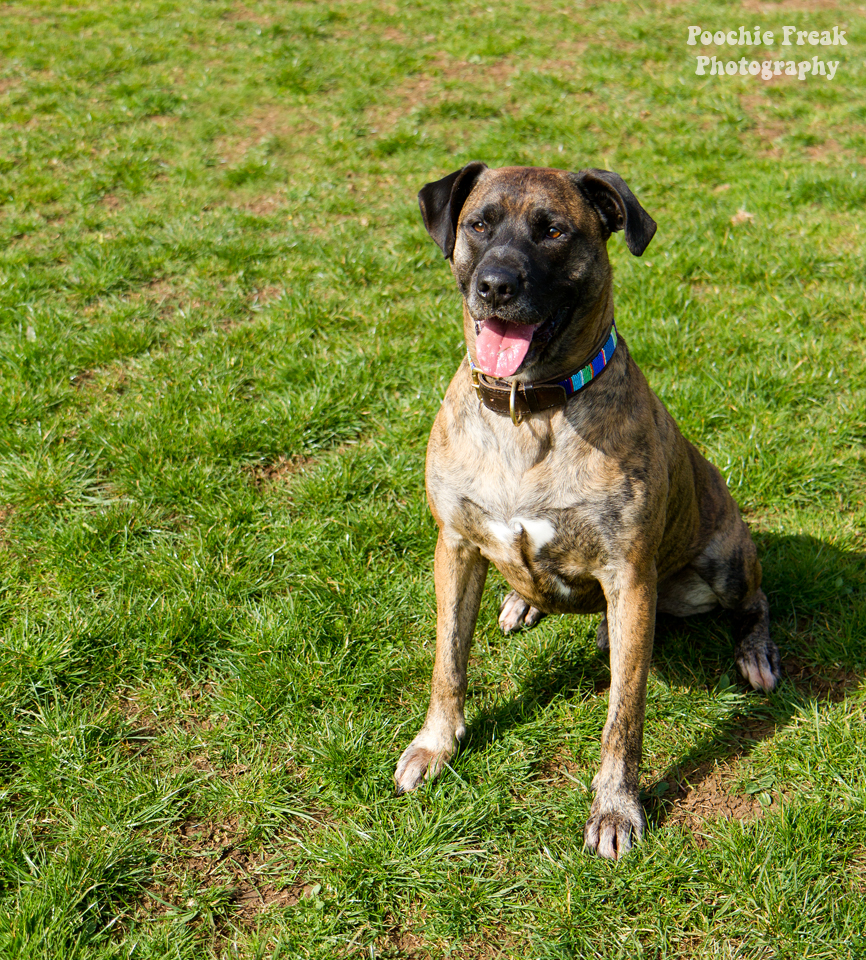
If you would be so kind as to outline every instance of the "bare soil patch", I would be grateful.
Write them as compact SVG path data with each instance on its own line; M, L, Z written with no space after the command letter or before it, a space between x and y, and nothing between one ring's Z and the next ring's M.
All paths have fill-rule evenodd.
M834 0L773 0L769 3L764 0L744 0L741 7L744 11L757 13L766 16L771 16L782 11L816 12L827 11L839 12L839 4ZM813 29L811 25L807 28L802 29ZM814 29L821 29L817 25Z
M402 960L431 960L442 956L442 944L408 928L414 918L409 918L408 925L406 918L402 918L402 923L394 917L388 917L393 924L385 936L377 939L376 944L377 956ZM506 948L513 950L516 942L503 925L497 929L490 929L469 938L461 943L458 954L461 960L497 960L508 955ZM424 912L419 912L416 922L420 927L425 917ZM348 957L360 955L353 953L350 948L344 955Z
M222 161L228 164L233 164L239 161L254 147L271 137L278 137L287 152L300 152L303 148L303 140L319 131L319 125L307 118L302 117L280 105L270 105L253 112L245 120L239 121L236 133L217 138L213 148Z
M806 153L809 158L814 161L829 160L833 161L844 155L847 151L834 139L830 138L820 143L808 146L806 149Z
M7 522L14 512L14 508L10 505L6 504L7 505L0 505L0 544L4 545L7 543L6 530Z
M251 9L248 5L241 3L237 3L232 10L225 15L224 19L229 21L250 22L262 26L267 26L271 25L275 22L275 18L258 10Z
M518 65L506 58L489 63L474 63L446 59L444 52L435 74L416 74L408 76L393 89L386 103L371 106L366 112L366 118L376 130L388 130L413 110L425 105L435 105L460 99L463 91L471 92L475 96L490 89L499 90L507 84Z
M809 663L795 655L784 658L782 665L782 675L793 683L799 692L808 696L834 703L840 702L861 686L861 678L853 671L843 667L823 667Z
M284 209L287 201L285 196L269 194L253 198L245 203L241 204L241 208L246 211L258 216L266 216L271 215L282 209Z
M756 138L762 142L762 156L774 158L780 158L785 151L775 142L789 132L788 125L772 114L772 104L762 93L745 94L740 97L740 104L744 114L753 122L752 128L740 136L748 138Z
M693 775L695 786L685 781L679 783L675 794L665 796L659 803L660 819L669 824L680 824L696 834L706 822L712 820L751 820L761 817L766 809L756 795L735 792L732 786L733 774L733 763L718 765L709 762L698 766Z
M198 903L219 901L231 914L233 920L253 926L259 915L269 909L292 905L311 893L312 887L298 877L296 864L279 852L264 850L254 851L245 846L246 837L235 818L218 824L188 820L165 843L175 847L166 859L169 869L146 890L151 902L150 916L161 916L195 913Z
M184 291L178 289L177 284L178 280L163 277L153 279L127 294L127 300L133 302L143 301L153 304L157 307L161 317L166 317L179 308L187 311L200 309L206 305L205 301L197 297L184 298Z
M288 457L280 457L276 460L268 463L251 465L247 468L254 485L258 488L286 481L295 474L307 468L310 464L314 463L316 458L299 454Z

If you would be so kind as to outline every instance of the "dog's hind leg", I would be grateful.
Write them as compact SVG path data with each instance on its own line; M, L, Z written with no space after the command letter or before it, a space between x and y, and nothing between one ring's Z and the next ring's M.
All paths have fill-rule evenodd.
M742 602L732 611L735 637L735 658L742 675L749 681L753 688L769 691L775 687L781 676L781 660L779 652L769 633L769 607L766 595L759 588L746 601Z
M747 527L737 513L728 529L719 531L702 554L693 562L693 566L714 592L723 607L732 614L735 645L735 659L742 676L756 689L772 691L781 677L781 661L779 651L770 636L769 606L766 596L760 587L762 573L755 546Z
M603 653L609 652L610 646L610 641L607 614L605 613L597 629L596 640L597 648Z
M498 622L504 634L508 634L524 627L531 627L538 623L545 615L542 611L526 602L516 591L511 591L505 598L500 608Z

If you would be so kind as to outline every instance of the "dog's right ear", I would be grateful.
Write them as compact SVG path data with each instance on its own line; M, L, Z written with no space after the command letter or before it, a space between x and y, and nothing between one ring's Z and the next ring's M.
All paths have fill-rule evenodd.
M418 194L418 201L425 226L428 232L442 250L445 258L450 259L454 250L457 224L460 212L479 175L488 167L482 162L474 161L440 180L426 184Z

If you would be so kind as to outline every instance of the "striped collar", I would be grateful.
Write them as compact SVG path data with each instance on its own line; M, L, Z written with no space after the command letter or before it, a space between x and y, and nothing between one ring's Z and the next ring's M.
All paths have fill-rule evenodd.
M611 327L609 335L603 346L585 365L561 380L554 380L537 383L519 384L515 381L496 378L484 374L468 356L473 384L480 398L488 408L501 412L509 412L514 423L519 424L525 414L564 405L572 395L584 387L600 374L612 358L618 342L615 322Z

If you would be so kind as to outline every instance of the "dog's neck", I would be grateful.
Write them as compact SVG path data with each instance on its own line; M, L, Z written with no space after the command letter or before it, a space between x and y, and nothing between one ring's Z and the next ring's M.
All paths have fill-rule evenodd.
M569 326L576 332L570 337L567 330L563 338L564 350L560 356L539 366L538 371L533 371L534 380L559 380L586 364L599 350L608 337L614 322L614 308L612 292L609 288L603 297L582 317L574 316Z

